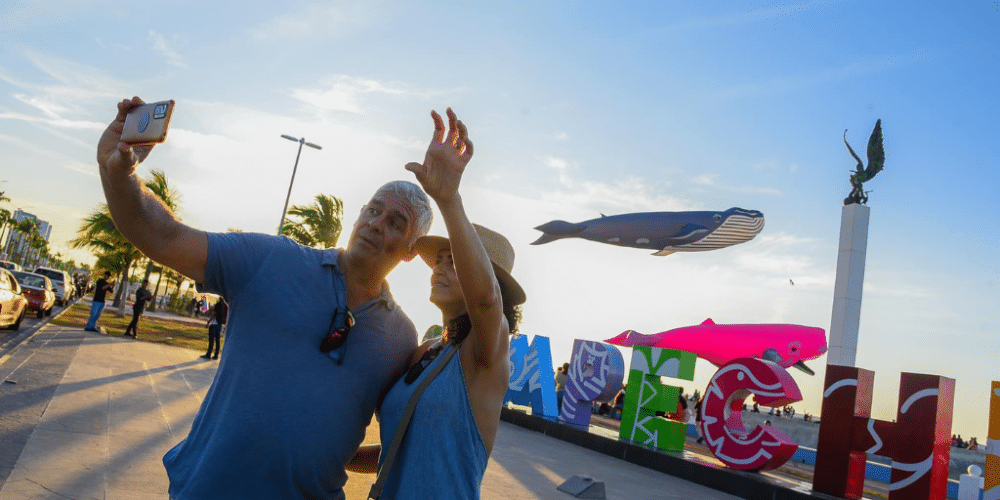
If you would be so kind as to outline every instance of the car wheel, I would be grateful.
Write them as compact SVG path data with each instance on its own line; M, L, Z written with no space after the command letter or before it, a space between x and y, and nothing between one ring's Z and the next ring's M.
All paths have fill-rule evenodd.
M39 309L36 314L36 317L40 319L44 317L45 315L45 311L41 309Z
M24 310L22 310L21 314L15 322L7 327L8 330L17 331L20 327L21 322L24 316Z
M45 316L51 316L52 312L52 307L51 307L45 311Z

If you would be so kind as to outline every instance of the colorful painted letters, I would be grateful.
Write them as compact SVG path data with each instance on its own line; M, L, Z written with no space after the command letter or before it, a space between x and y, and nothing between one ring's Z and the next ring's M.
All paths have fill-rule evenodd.
M986 457L983 500L1000 500L1000 382L993 380L990 395L990 409L986 450Z
M605 401L613 398L621 387L624 371L624 363L621 353L613 346L599 342L578 340L574 340L574 346L560 415L560 419L570 424L585 427L589 425L591 414L592 400Z
M653 446L657 448L678 451L682 451L687 425L655 416L655 412L674 413L677 409L679 393L679 388L662 384L659 378L663 376L693 381L697 356L688 352L644 346L634 346L619 435L621 439Z
M889 500L944 500L946 496L950 450L950 435L955 381L944 377L907 373L901 374L899 405L896 423L870 419L874 372L850 366L827 365L813 490L850 499L861 499L867 453L890 457L893 461Z
M776 469L789 460L798 448L796 442L776 428L767 426L757 426L750 432L746 431L741 415L744 400L752 394L760 405L771 407L787 405L802 400L798 386L785 369L773 362L754 358L738 358L722 366L715 374L707 387L702 405L702 415L701 430L709 450L721 461L728 466L744 470L756 471Z

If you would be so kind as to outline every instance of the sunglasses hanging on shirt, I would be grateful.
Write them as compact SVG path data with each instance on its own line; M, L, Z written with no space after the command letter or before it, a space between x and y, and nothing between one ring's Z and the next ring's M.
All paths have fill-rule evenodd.
M339 364L343 361L344 347L348 336L355 323L355 319L351 311L337 307L326 336L322 340L319 348L322 353L326 353Z
M336 297L336 307L326 335L322 339L319 348L320 352L328 355L339 365L343 361L347 338L355 324L355 319L351 311L347 309L346 286L345 279L341 271L336 266L331 266L333 278L333 290Z

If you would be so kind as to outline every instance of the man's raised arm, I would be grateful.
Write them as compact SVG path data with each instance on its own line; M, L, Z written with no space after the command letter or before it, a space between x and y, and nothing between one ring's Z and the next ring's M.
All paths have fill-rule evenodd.
M103 188L110 212L117 228L125 237L149 258L175 270L198 283L203 283L208 250L207 237L205 233L180 223L168 207L145 187L144 183L135 172L135 168L152 150L152 145L132 145L119 141L127 113L133 107L144 104L137 96L118 103L118 114L101 136L97 150L97 156Z

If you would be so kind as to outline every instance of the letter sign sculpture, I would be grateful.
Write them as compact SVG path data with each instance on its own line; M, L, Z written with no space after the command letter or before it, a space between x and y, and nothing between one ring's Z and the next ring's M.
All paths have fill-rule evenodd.
M586 341L575 339L560 416L560 419L575 426L588 427L590 422L592 401L610 400L617 393L621 386L624 373L624 363L621 353L613 346L599 342ZM549 381L552 382L553 376L549 374Z
M983 500L1000 500L1000 382L993 380L990 396L990 418L989 416L986 456L986 467Z
M509 400L518 405L531 406L533 414L554 420L558 415L555 391L554 377L549 339L543 336L535 336L529 348L526 336L520 335L511 339L509 353L511 375L509 379L508 389L504 399L504 406Z
M889 490L889 500L944 500L946 496L950 453L950 438L955 380L938 376L902 372L896 423L870 419L874 372L850 366L827 365L813 489L818 492L851 499L861 499L867 453L892 458L892 469Z
M702 405L701 429L708 448L718 459L728 466L739 469L753 471L776 469L789 460L798 448L797 443L775 427L757 426L748 433L741 417L744 400L752 394L760 405L771 407L783 406L802 400L798 386L785 369L773 362L754 358L738 358L727 363L718 370L707 387Z
M659 378L663 376L693 381L697 355L688 352L644 346L634 346L619 435L621 439L653 446L660 449L682 451L687 425L656 416L655 411L673 413L677 408L679 393L679 388L662 384Z

